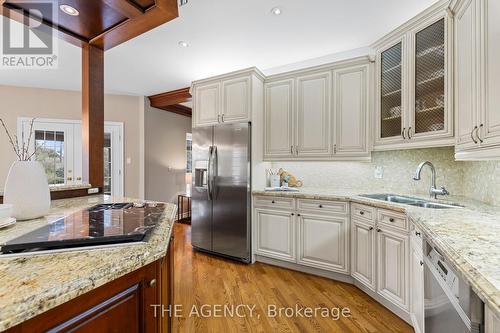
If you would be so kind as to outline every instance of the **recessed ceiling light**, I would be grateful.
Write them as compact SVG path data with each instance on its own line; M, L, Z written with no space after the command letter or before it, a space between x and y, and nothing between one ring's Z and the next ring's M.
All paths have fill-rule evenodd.
M271 12L272 14L277 15L275 16L281 15L282 11L279 7L276 7L272 9Z
M60 10L66 14L73 16L77 16L79 15L79 11L73 7L69 5L63 4L59 6Z
M185 41L179 41L178 45L184 48L185 48L189 47L189 43Z

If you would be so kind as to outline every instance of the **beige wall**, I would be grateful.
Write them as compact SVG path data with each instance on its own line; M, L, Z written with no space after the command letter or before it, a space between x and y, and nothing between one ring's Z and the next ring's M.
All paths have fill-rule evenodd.
M171 202L177 202L177 194L184 193L186 189L185 183L186 161L186 133L191 133L191 118L186 117L150 107L147 100L144 115L145 131L145 199Z
M11 132L15 134L17 126L17 117L23 117L54 118L59 119L81 119L81 96L80 92L7 86L0 85L0 116L5 122ZM140 176L140 118L143 111L143 97L131 96L105 95L105 121L124 122L124 192L126 196L135 197L139 196L142 183ZM9 144L3 128L0 132L0 188L3 189L9 167L16 157ZM130 165L125 162L128 157L131 161Z

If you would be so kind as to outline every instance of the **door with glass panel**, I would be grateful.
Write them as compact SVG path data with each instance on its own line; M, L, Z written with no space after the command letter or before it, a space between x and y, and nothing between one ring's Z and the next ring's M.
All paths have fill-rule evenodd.
M32 160L40 161L46 172L49 185L74 184L81 180L81 174L77 174L79 170L74 170L74 160L75 156L74 141L74 124L70 123L60 123L49 121L35 121L31 130L30 119L23 119L21 122L21 127L18 135L20 138L24 136L27 144L29 133L33 132L32 138L27 148L30 153L34 153Z
M405 118L404 89L404 51L405 40L401 39L391 44L379 53L379 76L380 78L378 92L378 114L379 118L378 123L379 127L377 130L379 142L388 142L395 143L404 139L406 129L404 125L406 120Z
M121 197L123 195L122 159L121 138L122 124L117 124L105 123L104 142L104 180L103 193Z
M18 138L27 137L32 129L33 137L27 148L29 152L35 152L31 160L41 161L47 175L49 185L71 185L82 184L82 154L81 121L75 120L51 119L36 119L31 130L31 118L18 118ZM118 196L123 196L123 146L122 141L123 123L105 122L104 144L103 148L104 160L104 182L103 193Z

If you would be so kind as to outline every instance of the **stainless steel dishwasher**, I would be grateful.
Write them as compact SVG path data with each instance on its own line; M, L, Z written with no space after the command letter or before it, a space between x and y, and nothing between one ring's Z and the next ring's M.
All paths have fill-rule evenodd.
M426 241L424 245L424 293L425 333L467 333L471 332L476 333L484 332L484 304L474 292L468 283L459 276L438 250Z

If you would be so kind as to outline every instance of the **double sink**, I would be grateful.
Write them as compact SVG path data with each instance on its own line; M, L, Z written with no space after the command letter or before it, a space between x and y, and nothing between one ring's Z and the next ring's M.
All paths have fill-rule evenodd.
M368 194L359 196L369 198L371 199L402 204L405 204L418 207L434 209L444 209L459 208L463 208L463 206L454 204L449 204L439 203L418 198L403 196L392 194Z

